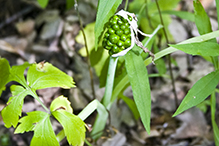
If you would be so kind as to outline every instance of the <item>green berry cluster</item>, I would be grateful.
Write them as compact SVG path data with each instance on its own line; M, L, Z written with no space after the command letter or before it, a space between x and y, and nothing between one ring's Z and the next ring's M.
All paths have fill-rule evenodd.
M109 50L109 53L110 55L115 54L122 51L127 48L131 46L131 36L130 25L128 21L126 19L119 15L115 15L111 17L109 21L106 25L107 30L104 36L102 44L105 49ZM132 17L129 16L128 18L131 22L132 21Z

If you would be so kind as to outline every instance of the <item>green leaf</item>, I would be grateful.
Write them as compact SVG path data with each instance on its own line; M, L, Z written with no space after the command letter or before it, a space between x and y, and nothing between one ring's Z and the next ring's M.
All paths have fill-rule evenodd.
M49 0L37 0L39 4L42 8L46 8L46 7L48 4Z
M211 32L212 32L212 30L210 20L202 5L199 0L195 0L193 1L195 16L195 23L199 32L200 35L205 34Z
M40 89L52 87L59 87L63 88L68 89L72 87L76 87L74 85L73 78L69 76L51 64L46 62L47 63L40 62L42 63L34 64L29 68L27 75L27 80L29 84L30 87L35 90Z
M11 71L10 78L9 76L9 81L15 81L19 83L25 87L27 87L27 84L25 79L24 74L25 69L31 65L32 64L30 64L27 62L23 63L25 64L14 66L12 66Z
M51 105L50 106L50 111L52 112L56 110L63 109L71 113L73 113L73 109L72 109L70 101L69 102L67 98L63 96L60 96L58 97L52 101Z
M160 12L163 14L167 14L174 15L182 19L183 19L194 22L195 20L194 14L190 12L184 11L179 11L171 10L168 10Z
M140 117L137 107L134 101L131 99L121 94L119 96L128 106L132 112L136 120Z
M186 44L170 45L170 46L180 50L188 54L194 55L209 56L219 56L219 44L212 42L203 42L199 43L190 43Z
M105 23L109 20L112 15L115 14L116 11L119 5L121 4L122 0L99 0L98 5L98 9L96 18L95 29L95 50L97 50L98 45L100 36L101 36L102 31L103 33Z
M134 47L132 50L128 52L125 56L125 62L126 68L130 83L132 87L134 99L144 126L149 135L150 133L150 125L151 105L151 99L150 88L147 70L141 57L140 54L135 54L133 51Z
M66 0L66 8L67 10L71 9L74 5L74 0Z
M197 0L193 1L193 2L195 14L195 23L198 29L200 35L206 34L207 33L212 32L212 28L211 24L210 19L204 9L202 5L199 0ZM211 60L210 60L214 65L215 69L218 69L219 68L218 57L216 56L211 56ZM211 39L213 40L209 40L212 42L217 43L216 39ZM204 58L209 61L209 59L205 57Z
M30 131L34 131L34 135L31 142L30 146L59 146L59 144L57 140L54 132L52 126L50 119L50 114L40 111L35 111L27 113L27 116L24 117L19 120L19 121L21 124L16 128L15 133L22 133Z
M61 110L57 110L53 112L52 111L52 115L60 122L63 127L65 134L70 145L77 146L83 146L85 138L85 128L84 123L79 117L64 110L60 109Z
M5 88L5 86L8 82L8 80L10 73L10 69L11 69L8 61L4 58L0 58L0 97L2 93L2 92Z
M197 105L206 99L215 89L219 81L219 70L215 70L217 71L212 72L198 80L189 91L178 108L176 112L175 112L173 116L175 116L192 107Z
M95 121L95 123L93 127L95 127L96 122L97 124L97 128L93 128L92 133L91 131L91 136L93 132L94 136L93 135L94 140L96 138L102 135L101 134L100 132L104 127L101 127L101 125L105 126L106 121L108 116L108 113L105 107L96 99L94 100L87 105L78 115L78 117L79 117L83 120L84 120L89 116L90 116L96 109L101 118L99 118L100 120ZM63 138L64 140L64 132L63 129L57 136L57 138L60 142ZM100 121L101 120L103 121ZM98 122L99 121L101 122ZM96 130L98 131L95 131Z
M2 117L5 124L5 127L10 128L8 127L12 127L10 126L16 127L19 119L19 116L21 116L22 109L23 103L23 101L26 95L31 94L28 90L24 89L22 86L16 85L12 85L11 87L11 91L13 96L8 99L7 105L1 112Z

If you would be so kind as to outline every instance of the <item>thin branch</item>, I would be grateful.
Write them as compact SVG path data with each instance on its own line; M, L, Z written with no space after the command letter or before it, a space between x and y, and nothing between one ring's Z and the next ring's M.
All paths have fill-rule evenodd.
M178 101L175 85L175 80L174 80L172 68L171 63L171 58L170 54L168 55L167 56L168 60L168 64L170 72L171 81L174 95L176 109L178 106ZM159 14L161 23L164 27L163 28L164 33L167 44L169 44L169 40L168 39L167 34L164 23L162 17L159 5L157 0L155 0Z
M80 26L84 39L85 45L87 56L87 62L90 76L91 84L93 99L94 99L96 98L94 86L93 74L91 68L90 58L88 49L86 37L83 27L80 16L78 8L78 5L77 0L74 0L75 2L74 6L76 11L77 11L77 13L79 21Z

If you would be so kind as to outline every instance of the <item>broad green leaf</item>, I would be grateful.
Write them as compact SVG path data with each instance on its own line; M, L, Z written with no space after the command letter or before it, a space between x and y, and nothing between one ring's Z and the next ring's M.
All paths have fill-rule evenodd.
M19 116L21 116L22 109L23 103L23 101L26 95L31 94L28 90L24 89L22 86L18 85L12 85L11 87L11 91L13 96L8 99L7 105L1 112L2 117L5 124L5 127L10 128L8 127L12 127L10 126L16 127L19 119Z
M128 106L132 112L136 120L140 117L137 107L134 101L131 99L121 94L119 96Z
M8 80L10 73L10 69L11 69L8 61L4 58L0 58L0 97L2 92L5 88L5 86L8 82Z
M205 34L211 32L212 32L212 30L210 20L202 5L199 0L194 0L193 3L194 7L195 19L195 23L200 34L200 35Z
M219 129L215 120L216 106L216 101L215 92L213 92L211 96L211 119L213 128L214 136L215 145L218 146L219 146Z
M59 144L57 140L54 132L52 126L50 119L50 114L40 111L35 111L27 113L27 116L25 116L18 121L22 124L19 124L15 131L15 133L22 133L32 131L34 131L34 135L31 141L31 142L30 146L59 146Z
M29 86L35 90L40 89L52 87L59 87L63 88L68 89L72 87L76 87L74 85L73 78L69 76L57 68L52 65L53 64L48 63L40 62L42 63L34 64L29 68L27 75L27 80L29 84Z
M170 46L180 50L188 54L194 55L209 56L219 56L219 44L212 42L203 42L199 43L192 43L184 44L170 45Z
M128 52L125 56L125 64L129 80L132 87L134 99L135 102L137 107L140 114L141 119L145 128L149 135L150 133L150 125L151 105L151 99L150 88L147 70L141 57L140 54L135 54L136 52L134 54L133 48L132 50Z
M23 63L25 64L20 65L12 66L11 71L10 78L9 76L9 81L15 81L19 83L25 87L27 87L27 84L25 79L24 74L25 69L31 65L32 64L30 64L27 62Z
M95 31L95 49L96 51L99 43L99 42L102 31L103 33L105 23L109 20L112 15L114 15L119 5L121 4L122 0L99 0L98 5L98 9L96 18Z
M175 116L192 107L197 105L206 99L215 89L219 81L219 70L215 70L217 71L212 72L198 80L189 91L178 108L176 112L175 112L173 116Z
M60 96L58 97L52 101L51 105L50 106L50 111L52 112L56 110L63 109L71 113L73 113L73 109L72 109L70 101L69 102L67 98L63 96Z
M49 0L37 0L39 4L42 8L46 8L46 7L48 4Z
M100 135L101 137L101 133L100 132L104 127L102 129L101 125L105 126L105 124L108 117L108 113L105 107L96 99L94 100L87 105L78 115L78 117L79 117L83 120L84 120L89 116L90 116L96 109L101 118L98 119L101 119L100 123L96 122L95 120L95 123L97 123L97 128L93 128L92 133L91 131L91 136L93 132L94 136L93 138L95 139L99 136L96 135ZM65 138L64 137L65 135L63 130L57 134L57 139L60 141ZM92 126L95 127L95 126L96 125ZM96 129L97 131L94 130ZM105 118L106 120L104 120ZM101 129L98 129L99 128Z
M70 145L77 146L83 146L85 138L85 127L84 123L79 117L64 110L60 109L61 110L57 110L53 112L52 113L52 114L61 124L63 126L64 132Z
M190 12L184 11L179 11L171 10L168 10L160 12L163 14L167 14L174 15L182 19L183 19L194 22L195 20L194 14Z

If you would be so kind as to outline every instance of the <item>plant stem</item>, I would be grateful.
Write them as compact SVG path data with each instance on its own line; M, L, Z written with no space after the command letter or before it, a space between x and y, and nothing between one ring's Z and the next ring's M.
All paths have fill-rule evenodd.
M108 70L106 83L105 92L102 103L103 103L104 106L109 110L111 105L110 103L113 89L114 79L116 67L118 59L118 57L114 58L116 57L110 57Z
M47 112L49 113L50 111L43 103L39 98L36 93L32 91L30 87L26 87L26 89L30 91L31 95L37 100L46 111Z
M169 70L170 70L170 74L172 86L174 95L176 109L178 106L178 100L176 91L175 86L175 81L173 75L171 63L171 58L170 54L167 55ZM163 28L164 33L167 44L169 44L169 40L168 39L167 34L164 23L162 17L159 5L157 0L155 0L159 14L161 23L164 27Z
M126 0L124 9L126 12L128 5L128 1L130 0Z
M112 103L111 102L112 95L114 82L114 78L117 64L118 58L119 57L110 57L108 69L106 84L105 89L105 93L103 97L102 102L105 108L108 110L110 109ZM94 124L93 127L93 129L91 133L93 139L96 139L100 137L101 136L107 122L108 117L109 116L104 113L99 110L99 111Z
M90 76L91 84L93 99L97 98L96 97L95 93L94 84L93 74L91 68L90 58L88 49L86 37L83 27L80 16L78 8L78 5L77 0L73 0L75 1L75 6L74 4L75 9L77 12L78 17L80 26L82 32L83 38L84 36L85 47L87 55L87 62Z

